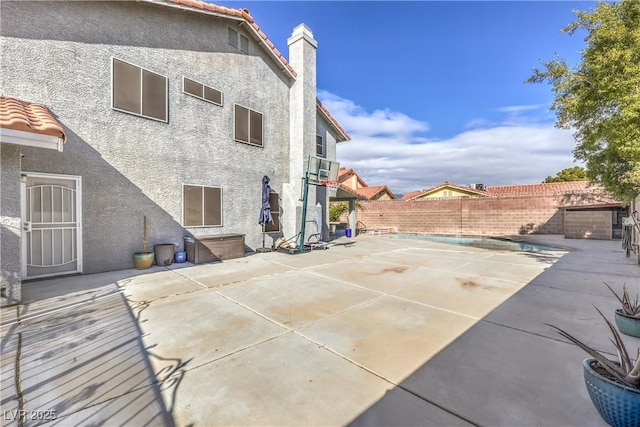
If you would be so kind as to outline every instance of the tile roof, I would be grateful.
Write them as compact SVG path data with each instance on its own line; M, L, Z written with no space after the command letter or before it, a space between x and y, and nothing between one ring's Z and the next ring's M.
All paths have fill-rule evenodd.
M364 196L356 192L356 190L352 189L352 188L341 183L340 185L339 183L339 188L344 191L355 196L359 199L364 199Z
M329 122L334 125L339 134L342 139L337 140L337 142L348 141L352 139L335 118L334 118L328 110L322 103L319 99L316 99L318 108L326 117Z
M350 174L351 174L355 173L352 168L340 167L339 172L338 178L340 179Z
M151 3L170 5L172 4L187 8L194 11L199 12L217 14L245 21L249 29L253 32L255 37L261 41L260 44L267 52L275 57L281 64L286 73L293 78L297 78L297 73L284 56L275 46L274 44L260 28L246 8L235 9L195 0L144 0ZM324 115L328 122L334 126L338 134L338 138L337 142L349 141L351 138L340 124L331 114L325 106L317 98L317 109Z
M58 137L66 141L66 135L63 127L46 106L20 100L16 98L4 96L0 98L0 127L13 130L22 131Z
M264 47L267 52L275 56L289 74L295 78L297 73L280 52L261 29L250 14L249 10L245 8L239 9L235 9L195 0L164 0L165 3L171 3L185 7L199 12L219 14L229 17L238 18L245 21L255 36L261 40ZM155 4L163 4L155 0L145 0Z
M588 181L573 181L569 182L524 184L487 187L486 191L478 190L462 185L454 184L446 182L426 189L410 192L403 196L401 200L408 200L434 191L442 187L450 187L461 190L474 193L480 196L498 197L501 196L526 195L558 194L574 192L580 192L600 189L601 187Z
M491 196L515 195L532 194L546 194L565 193L575 191L583 191L591 189L597 189L601 187L593 184L588 181L571 181L569 182L546 183L528 184L522 184L488 187L486 191Z
M395 199L395 195L390 191L386 185L378 185L380 186L363 187L359 188L354 191L370 200L385 190Z
M478 196L485 196L487 195L485 191L472 188L468 186L452 183L446 181L442 183L422 190L410 192L406 194L402 197L402 200L408 200L414 198L418 196L425 195L435 191L441 188L448 187L470 193L472 193Z
M423 190L416 190L418 191L414 191L404 194L401 199L402 200L408 200L423 193L425 191Z

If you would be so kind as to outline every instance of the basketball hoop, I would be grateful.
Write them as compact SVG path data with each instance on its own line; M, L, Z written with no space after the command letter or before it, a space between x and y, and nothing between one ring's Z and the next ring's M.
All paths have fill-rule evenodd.
M327 180L321 181L322 185L328 188L329 193L330 197L335 197L338 189L340 185L339 181Z

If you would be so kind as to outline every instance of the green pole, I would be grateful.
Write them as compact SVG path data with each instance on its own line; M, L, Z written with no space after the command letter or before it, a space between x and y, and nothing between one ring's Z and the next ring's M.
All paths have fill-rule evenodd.
M308 198L309 187L308 176L308 171L305 175L303 182L304 187L303 200L302 214L301 223L301 232L299 241L299 245L298 252L304 252L304 242L306 223L307 204Z

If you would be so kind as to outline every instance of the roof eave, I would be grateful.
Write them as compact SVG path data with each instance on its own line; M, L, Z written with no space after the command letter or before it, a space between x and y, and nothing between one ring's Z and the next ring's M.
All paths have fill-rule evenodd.
M65 140L64 133L62 137L33 131L16 130L2 127L4 128L0 128L0 142L17 145L26 146L49 149L53 149L62 153Z
M350 141L351 137L347 133L337 121L329 112L319 99L316 99L317 110L325 120L330 126L337 136L336 143Z
M277 55L275 51L268 46L263 38L260 34L260 30L258 26L248 14L244 14L238 9L238 15L232 15L207 9L176 3L171 0L140 0L145 2L187 11L201 13L238 22L240 24L248 23L247 27L251 33L254 39L262 48L274 61L280 70L290 79L295 80L297 75L290 65L288 66L283 63L281 57Z

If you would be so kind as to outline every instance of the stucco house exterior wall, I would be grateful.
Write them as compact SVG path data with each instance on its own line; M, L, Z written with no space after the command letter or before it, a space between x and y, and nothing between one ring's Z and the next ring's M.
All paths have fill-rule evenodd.
M315 152L315 135L319 128L325 131L328 158L335 160L335 143L340 137L317 116L315 39L306 25L296 28L289 42L290 62L278 61L248 27L252 20L197 10L170 2L1 2L1 94L46 104L64 126L68 138L63 152L43 152L37 148L21 147L22 163L18 171L80 176L82 188L82 224L83 274L132 267L131 254L141 250L143 215L149 222L149 244L173 243L182 248L184 235L244 233L247 250L262 246L261 226L257 223L261 205L261 184L263 175L271 177L271 187L280 194L282 210L281 234L286 237L294 236L300 223L300 180L306 168L308 155ZM166 123L112 109L112 65L115 58L168 78L168 119ZM183 184L222 188L222 226L213 227L187 227L183 225ZM234 104L263 114L263 146L234 141ZM223 92L222 107L183 93L183 76ZM3 148L3 199L13 197L19 177L15 169L15 148ZM229 28L249 39L248 54L229 44ZM325 190L320 188L310 194L309 205L328 204ZM4 222L3 218L3 254L6 250ZM5 174L11 182L5 191Z
M0 298L0 305L15 304L21 300L21 288L20 284L21 264L20 251L15 249L20 248L21 220L20 205L14 202L20 198L20 148L16 145L0 144L0 239L1 243L0 248L0 286L4 291Z

